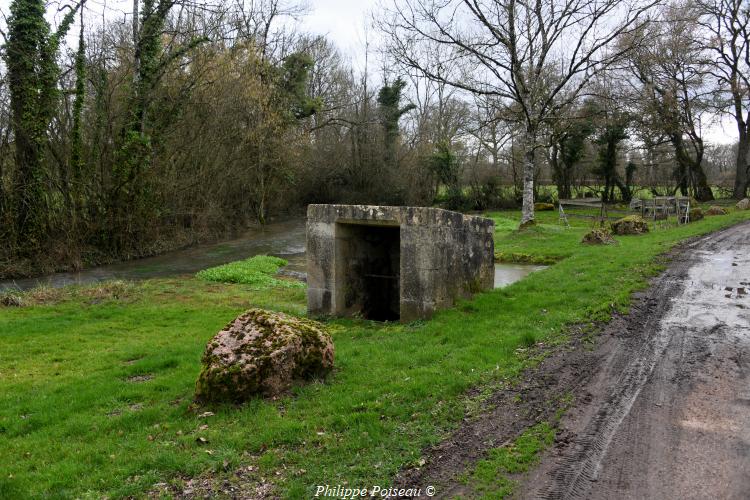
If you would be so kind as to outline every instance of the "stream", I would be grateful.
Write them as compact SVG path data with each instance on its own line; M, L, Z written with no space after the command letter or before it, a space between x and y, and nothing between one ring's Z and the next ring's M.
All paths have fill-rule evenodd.
M39 277L0 281L0 291L11 290L28 290L38 286L61 287L74 284L87 284L116 279L132 281L192 274L203 269L258 255L275 255L285 259L290 263L284 269L284 273L294 276L302 276L306 271L305 248L305 220L300 218L279 222L272 222L263 227L249 229L233 240L197 245L156 256L86 269L76 272L62 272ZM496 264L495 275L495 288L503 287L522 279L532 272L546 268L542 266L512 264Z

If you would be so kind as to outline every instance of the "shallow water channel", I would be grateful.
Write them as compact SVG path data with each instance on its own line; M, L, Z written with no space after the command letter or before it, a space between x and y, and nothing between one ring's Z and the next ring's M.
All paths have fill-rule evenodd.
M73 284L87 284L116 279L137 281L152 278L167 277L191 274L206 268L259 255L274 255L286 259L290 264L283 270L288 274L299 277L306 271L305 250L305 219L294 219L286 221L271 223L262 228L252 228L234 239L220 242L192 246L188 248L173 251L157 256L86 269L76 272L57 273L41 277L0 281L0 291L12 289L27 290L41 285L53 287L61 287ZM518 281L533 272L544 268L544 266L509 264L496 264L495 275L495 287L499 288Z

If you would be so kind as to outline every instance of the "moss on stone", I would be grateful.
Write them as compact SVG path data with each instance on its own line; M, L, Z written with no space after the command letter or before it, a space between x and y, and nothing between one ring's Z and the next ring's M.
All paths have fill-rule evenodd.
M331 337L320 323L309 320L253 308L230 323L209 342L202 360L203 367L196 383L195 399L199 402L240 402L259 395L266 396L275 395L289 388L295 379L303 379L324 375L332 369L334 352Z
M617 244L617 241L613 238L612 234L609 230L601 228L602 229L594 229L585 235L582 240L582 244L600 245L604 245Z
M714 216L727 215L728 211L725 209L721 207L717 206L711 206L705 213L706 216Z
M639 215L630 215L611 223L611 229L614 234L619 235L634 235L648 233L649 229L648 223Z

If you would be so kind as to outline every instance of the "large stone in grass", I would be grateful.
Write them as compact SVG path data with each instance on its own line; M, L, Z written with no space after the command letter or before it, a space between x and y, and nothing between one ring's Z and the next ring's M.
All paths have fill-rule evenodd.
M705 213L706 216L714 216L725 215L729 212L723 208L718 206L711 206Z
M739 210L750 210L750 199L746 198L736 203L736 208Z
M199 402L242 402L256 396L272 397L287 391L295 381L323 376L333 368L334 358L334 346L331 338L321 323L258 309L252 309L235 319L209 341L202 358L202 369L196 384L195 399Z
M612 236L611 232L605 229L594 229L582 237L582 244L599 245L606 245L617 244L617 242Z
M611 223L612 232L617 235L632 235L641 234L649 232L648 224L641 216L635 215L630 215Z

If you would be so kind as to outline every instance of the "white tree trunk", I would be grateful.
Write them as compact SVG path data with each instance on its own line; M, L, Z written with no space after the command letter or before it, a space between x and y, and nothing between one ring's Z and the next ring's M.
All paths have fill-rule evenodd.
M523 172L523 194L522 211L521 226L534 223L535 214L534 213L534 183L535 161L535 155L536 135L535 131L527 129L525 136L524 146L526 150L524 157Z

